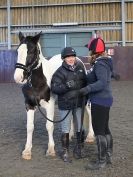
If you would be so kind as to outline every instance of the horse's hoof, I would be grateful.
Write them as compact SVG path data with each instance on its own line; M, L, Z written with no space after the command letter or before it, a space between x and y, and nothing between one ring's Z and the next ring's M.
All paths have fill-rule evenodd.
M69 136L69 141L73 141L72 140L74 136L70 137Z
M69 141L73 141L71 140L75 137L74 136L73 134L69 134Z
M46 155L47 156L55 157L56 155L56 153L54 152L48 152L47 150Z
M86 143L90 144L94 144L94 141L89 141Z
M93 144L95 141L95 139L93 138L86 138L85 142L91 144Z
M22 158L26 160L31 160L31 153L22 153Z

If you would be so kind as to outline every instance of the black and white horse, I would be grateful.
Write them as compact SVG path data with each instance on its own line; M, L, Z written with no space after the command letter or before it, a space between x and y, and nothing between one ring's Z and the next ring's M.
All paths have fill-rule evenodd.
M33 132L34 128L34 114L36 109L37 103L36 105L35 96L36 98L38 103L41 107L45 108L47 117L51 120L54 120L55 95L52 94L50 90L51 79L54 72L61 66L62 62L61 56L60 54L53 57L49 60L45 59L43 55L42 56L41 48L39 43L40 33L34 36L29 36L25 37L20 31L19 36L20 44L17 49L18 55L14 77L15 82L19 84L23 84L22 91L24 95L27 114L27 140L26 142L24 151L22 153L22 157L25 159L31 159L32 139ZM49 155L54 156L55 154L55 148L54 150L55 145L53 137L53 132L54 128L53 123L47 120L46 124L46 128L48 132L49 141L48 144L48 148L46 154ZM91 123L91 119L88 120L90 120L89 125L89 130L87 138L87 141L94 141L94 135ZM90 110L89 110L88 106L86 106L88 114L90 114ZM33 91L34 89L34 93L33 95Z

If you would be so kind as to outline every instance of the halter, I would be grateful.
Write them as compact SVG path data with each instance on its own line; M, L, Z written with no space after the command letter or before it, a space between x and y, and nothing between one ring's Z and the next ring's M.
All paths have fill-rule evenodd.
M27 67L27 66L20 63L16 63L15 66L15 70L16 68L23 69L27 74L27 75L31 77L32 73L32 70L35 69L38 63L39 59L40 50L37 44L37 57L33 63Z

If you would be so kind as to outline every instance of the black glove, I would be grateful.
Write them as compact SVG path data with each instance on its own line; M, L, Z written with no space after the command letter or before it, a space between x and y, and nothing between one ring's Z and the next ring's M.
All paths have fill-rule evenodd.
M76 82L73 80L71 80L67 82L66 83L67 88L71 89L75 89L76 87Z
M74 90L70 91L63 95L68 99L73 99L79 96L79 90Z
M88 87L84 87L79 90L79 94L84 96L88 94L89 92L89 91Z

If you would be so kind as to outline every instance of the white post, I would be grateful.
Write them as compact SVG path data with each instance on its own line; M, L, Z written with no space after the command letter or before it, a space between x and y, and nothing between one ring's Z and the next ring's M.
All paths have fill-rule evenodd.
M8 48L10 51L11 47L11 13L10 9L11 3L10 5L10 0L7 0L7 15L8 13L7 17L8 29Z
M122 0L121 3L121 9L122 23L122 46L125 46L125 0Z

